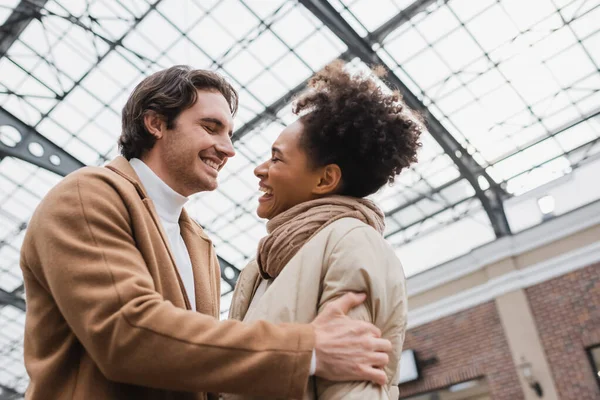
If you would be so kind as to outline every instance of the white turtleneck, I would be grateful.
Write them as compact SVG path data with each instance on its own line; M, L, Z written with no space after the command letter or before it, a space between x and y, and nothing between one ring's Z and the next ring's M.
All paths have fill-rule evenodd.
M133 158L129 161L138 176L148 195L154 204L164 231L166 233L175 261L177 267L185 288L192 309L196 311L194 279L191 261L189 254L180 232L179 220L183 207L188 200L188 198L179 194L158 177L144 162L137 158Z

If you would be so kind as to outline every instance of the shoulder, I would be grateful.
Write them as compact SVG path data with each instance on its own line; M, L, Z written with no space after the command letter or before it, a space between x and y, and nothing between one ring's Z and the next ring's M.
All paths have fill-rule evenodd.
M389 244L381 234L372 227L354 218L344 218L332 224L328 227L331 231L329 235L330 239L329 251L327 253L327 257L330 261L339 260L344 260L345 268L354 265L358 265L369 270L381 272L385 270L396 273L401 272L400 274L403 278L403 268L394 248Z
M101 167L83 167L69 174L50 190L42 202L47 202L59 198L81 192L81 191L96 190L104 192L110 192L109 188L113 188L113 193L118 186L128 181L122 177L107 168Z
M248 262L244 268L242 268L238 277L238 284L244 282L246 283L251 282L253 285L258 278L259 278L260 274L258 264L256 260L257 259L253 259Z
M327 236L327 240L335 247L343 246L342 247L358 245L363 246L369 244L387 245L387 243L380 233L375 230L374 228L355 218L343 218L334 222L322 230L322 233Z
M229 318L232 319L243 320L245 315L254 296L254 289L260 279L260 275L258 265L255 259L252 259L241 271L236 282L233 296L230 307Z
M116 226L125 228L129 222L128 209L119 190L123 183L118 180L125 180L106 168L98 167L83 167L65 177L47 193L34 212L29 222L23 245L23 249L27 248L28 244L33 244L54 239L59 236L64 239L69 238L76 240L81 238L89 224L93 223L103 228L112 229Z
M372 227L355 218L347 217L349 218L342 218L332 223L321 230L314 238L317 238L321 240L326 240L329 242L336 243L343 238L352 232L357 230L362 231L373 231L373 233L378 234Z
M82 212L85 205L97 207L101 210L112 210L121 213L125 211L124 197L128 191L128 185L135 194L135 188L125 179L107 168L101 167L84 167L68 175L50 190L42 200L34 213L31 223L35 223L37 219L43 216L45 221L49 218L61 218L73 217Z

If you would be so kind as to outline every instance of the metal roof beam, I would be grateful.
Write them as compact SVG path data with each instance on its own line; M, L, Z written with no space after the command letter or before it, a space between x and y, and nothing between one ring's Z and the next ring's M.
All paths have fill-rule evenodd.
M421 113L426 120L429 132L455 164L462 175L469 181L489 218L497 238L510 235L511 231L504 211L503 202L504 191L500 187L449 132L441 123L391 70L383 61L372 48L373 44L360 36L335 9L328 1L314 0L300 0L300 2L320 20L347 45L348 49L365 63L371 65L380 65L386 67L388 74L385 79L393 86L400 90L408 106ZM479 185L480 176L489 182L490 188L484 192Z
M69 153L7 111L0 106L0 129L4 129L8 126L15 128L21 138L14 137L17 142L14 146L10 146L0 140L0 157L4 157L8 156L17 158L65 177L69 173L85 165ZM41 155L35 154L36 149L41 152Z
M26 309L25 300L19 297L12 293L6 291L0 288L0 305L10 305L23 311L27 310Z
M390 210L384 213L386 217L393 217L393 215L417 204L422 201L426 199L433 201L435 201L433 196L454 185L461 181L464 177L459 176L437 187L433 188L430 192L422 194L413 199Z
M41 15L40 11L48 0L21 0L13 10L11 14L0 28L0 58L4 57L4 56L12 45L26 28L31 21L35 19L40 19Z
M241 272L238 268L234 266L220 256L218 256L220 266L221 274L221 278L230 285L232 289L236 287L235 286ZM230 269L233 274L233 277L228 277L226 270Z
M23 399L25 395L21 393L12 388L7 386L0 383L0 400L12 400Z
M367 35L367 40L372 43L381 43L387 36L398 28L398 27L407 22L416 15L424 10L432 4L437 2L437 0L417 0L407 7L405 8L377 29Z

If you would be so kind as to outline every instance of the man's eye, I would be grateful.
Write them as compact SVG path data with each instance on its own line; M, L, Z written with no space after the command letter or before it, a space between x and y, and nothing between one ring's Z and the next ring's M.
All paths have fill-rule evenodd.
M271 163L272 162L274 163L279 161L281 160L275 157L272 157L271 159Z

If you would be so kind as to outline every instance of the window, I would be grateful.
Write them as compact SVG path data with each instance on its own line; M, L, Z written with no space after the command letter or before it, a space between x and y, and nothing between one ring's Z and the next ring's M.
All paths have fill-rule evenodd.
M592 365L593 372L594 374L599 387L600 387L600 344L596 345L596 346L588 348L587 351L590 361Z

